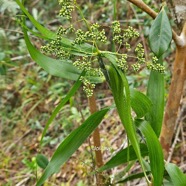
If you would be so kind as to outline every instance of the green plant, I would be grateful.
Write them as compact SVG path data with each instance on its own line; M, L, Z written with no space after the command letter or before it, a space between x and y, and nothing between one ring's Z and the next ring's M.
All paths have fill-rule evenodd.
M162 124L164 107L164 78L163 74L165 70L162 64L163 59L162 55L168 48L172 38L172 31L164 7L162 9L152 25L149 40L154 55L151 62L146 62L144 56L144 49L140 43L135 46L134 55L127 54L131 49L130 41L140 35L134 28L130 27L123 29L117 20L113 21L111 25L113 41L113 51L105 51L100 49L108 43L105 30L97 23L89 23L85 18L79 6L74 0L69 1L61 0L59 2L62 7L60 14L68 19L71 19L71 12L77 10L79 14L83 29L79 29L75 30L74 26L60 27L57 33L53 33L41 25L32 17L19 0L16 0L17 3L39 32L37 35L47 40L49 43L42 47L43 54L36 49L30 41L27 32L29 29L25 26L24 19L21 23L23 30L27 47L32 58L44 69L52 75L77 81L63 100L61 101L52 114L46 125L42 135L41 143L49 126L57 114L67 101L72 97L82 84L90 103L90 110L92 115L85 120L81 126L71 132L58 147L45 169L41 177L37 182L37 186L42 185L47 178L58 171L61 165L63 165L96 128L94 138L99 140L95 143L95 147L100 147L99 134L97 127L110 108L105 108L96 112L96 106L94 96L94 89L97 83L100 83L106 80L112 93L119 116L127 134L130 145L121 151L107 163L102 166L101 152L96 154L98 178L97 185L105 184L104 179L99 172L133 160L138 160L142 168L142 172L125 178L116 182L122 182L143 176L145 176L147 184L151 184L159 186L163 184L163 177L166 175L162 149L158 138L160 134ZM145 64L151 71L147 91L147 96L140 92L134 89L130 89L126 75L129 69L133 69L133 72L137 72ZM176 167L172 166L172 171L181 176L181 182L185 185L185 175L178 171ZM168 165L166 169L173 183L178 183L174 176L170 170ZM135 58L135 64L128 65L128 58ZM48 55L54 55L58 59L49 58ZM41 162L46 158L40 155L39 159ZM132 110L135 112L136 116L132 117ZM114 15L116 19L116 8ZM115 6L117 1L113 1ZM117 157L127 157L120 159ZM143 158L145 155L147 159Z

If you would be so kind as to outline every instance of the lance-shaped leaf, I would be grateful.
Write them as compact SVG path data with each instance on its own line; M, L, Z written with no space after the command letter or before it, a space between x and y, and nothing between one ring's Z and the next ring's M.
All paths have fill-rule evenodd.
M24 30L25 41L29 52L33 60L39 65L47 72L52 75L60 77L65 78L72 80L77 80L81 72L71 63L64 60L57 60L44 55L35 48L31 43L28 36L26 31Z
M136 122L135 122L138 127L138 128L144 136L146 140L147 146L149 153L150 164L151 170L153 177L153 185L156 186L161 186L163 181L164 169L164 161L162 149L161 145L156 135L151 126L147 121L141 120L136 120Z
M163 119L164 109L165 100L164 95L165 88L164 85L164 74L154 71L151 71L149 80L148 82L147 95L150 99L152 102L152 108L151 106L150 111L147 115L146 120L148 120L157 136L159 137L161 131ZM158 63L163 64L162 57L158 60Z
M36 186L41 186L45 181L45 180L53 174L56 173L59 169L71 156L82 144L88 137L96 128L102 120L105 115L108 111L110 109L104 109L93 114L80 126L72 132L70 134L58 147L54 153L52 157L43 174L37 183Z
M166 12L164 8L162 8L162 9L154 21L152 26L151 27L149 37L150 46L152 50L155 54L156 56L160 57L168 48L172 39L172 30Z
M139 143L136 132L133 122L131 114L131 107L130 92L128 82L125 75L119 70L117 70L117 67L110 66L108 70L110 81L110 85L114 99L118 113L120 117L122 123L124 127L128 137L134 149L145 175L145 169L142 160L142 158L140 150ZM146 175L146 179L149 183L149 181ZM113 61L114 62L113 65L115 64L115 61ZM111 61L112 59L111 57L110 61L113 62Z

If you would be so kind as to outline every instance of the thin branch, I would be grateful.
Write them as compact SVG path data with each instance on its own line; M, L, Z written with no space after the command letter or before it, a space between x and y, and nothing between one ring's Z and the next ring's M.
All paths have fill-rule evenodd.
M145 12L149 15L154 19L157 17L158 13L153 10L141 0L127 0L132 3ZM176 44L179 43L179 39L180 41L179 37L173 29L172 31L173 36L173 40L174 40Z

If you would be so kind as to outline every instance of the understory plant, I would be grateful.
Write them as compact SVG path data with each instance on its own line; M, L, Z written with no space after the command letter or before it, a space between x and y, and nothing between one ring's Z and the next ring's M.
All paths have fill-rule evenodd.
M163 55L168 48L172 39L172 30L164 6L162 8L151 27L149 35L149 42L153 54L150 60L146 62L145 53L142 43L132 42L141 35L136 29L130 26L128 28L114 17L113 21L109 22L108 27L112 34L111 37L107 35L107 32L102 25L97 22L89 22L84 16L81 8L75 0L59 0L59 4L61 8L59 15L68 20L67 24L60 26L56 32L52 32L37 22L20 1L16 0L23 13L19 21L23 29L25 41L29 52L33 60L51 75L60 77L75 81L74 85L54 110L46 125L42 134L41 143L50 125L55 117L61 109L78 90L81 84L89 102L89 107L92 114L77 128L70 133L59 145L49 161L41 154L37 156L37 162L44 170L42 175L38 180L36 185L40 186L53 174L58 172L60 168L93 132L94 146L99 148L101 146L98 127L101 122L110 109L116 108L121 121L128 138L128 146L120 151L108 161L104 165L100 148L96 153L96 162L97 168L94 173L97 178L97 185L112 185L128 181L136 178L145 177L147 185L161 186L166 182L173 185L186 185L186 176L179 169L176 165L164 162L164 158L162 148L158 138L160 134L162 125L164 109L164 74L166 69L163 65ZM101 172L118 166L125 163L133 165L137 160L140 164L142 172L130 175L124 175L122 179L111 181L106 180L102 177ZM106 81L114 99L115 105L97 110L94 90L97 84L102 83ZM129 71L131 76L142 68L147 68L150 72L146 94L129 87L129 83L127 77ZM27 33L29 32L45 40L46 44L42 46L40 51L33 46ZM37 34L27 28L24 21L26 16L37 29ZM79 19L77 22L72 22L71 17L72 12L76 12ZM111 50L104 50L108 45L112 45ZM113 1L114 10L117 11L116 5L116 1ZM77 23L81 24L81 28L77 28Z

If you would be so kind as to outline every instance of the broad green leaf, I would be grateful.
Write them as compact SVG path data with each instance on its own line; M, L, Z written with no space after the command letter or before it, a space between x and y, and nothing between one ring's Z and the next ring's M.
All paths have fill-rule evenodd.
M45 169L47 166L49 162L47 158L47 157L42 154L38 154L36 157L36 159L37 165L43 169Z
M72 80L76 80L78 79L81 72L71 63L66 61L61 60L57 60L44 55L35 48L31 43L25 30L24 31L24 35L26 44L29 52L33 60L39 65L47 72L52 75L68 79Z
M129 161L136 160L137 158L136 154L133 147L131 146L128 147L120 151L113 157L104 165L100 168L97 170L101 172L102 171L110 169L122 164L127 163ZM140 144L141 156L143 156L143 157L148 155L148 151L146 145L144 144Z
M147 96L140 92L134 89L130 89L131 101L131 106L135 113L136 113L137 117L137 118L141 118L145 116L150 110L152 106L152 102L151 101Z
M186 186L186 174L183 173L176 165L172 163L167 163L165 167L169 175L174 186Z
M164 109L165 100L164 95L164 89L165 91L164 84L164 75L160 73L155 71L151 71L149 80L148 82L147 95L150 99L152 102L152 106L149 113L147 115L146 120L148 120L157 136L159 137L161 131L163 119ZM160 58L158 62L158 63L162 64L162 58Z
M42 143L43 138L45 135L50 125L54 119L61 109L73 95L74 95L81 85L81 83L80 79L81 75L82 75L86 74L83 72L78 79L71 89L67 94L64 99L61 100L61 101L58 105L54 110L52 114L47 122L42 134L41 142L39 143Z
M96 128L102 120L105 115L108 111L110 109L104 109L93 114L80 126L72 132L70 134L58 147L54 153L50 161L43 174L37 183L36 186L41 186L45 181L48 178L53 174L57 172L59 169L71 156L82 144L88 137Z
M152 26L151 27L149 37L150 46L152 50L155 54L156 56L160 57L168 48L172 39L172 30L170 25L169 20L167 16L166 12L163 7L162 9L154 21Z
M108 70L110 81L110 85L114 99L118 113L120 117L122 123L124 127L128 137L134 149L140 163L145 174L145 169L142 160L141 152L140 151L139 142L137 138L136 130L132 119L131 112L131 107L130 92L128 82L124 73L117 69L117 67L110 66L110 67ZM147 177L146 175L147 182L148 181L149 181ZM110 61L111 61L112 63L112 57ZM113 65L115 64L115 61L113 61L114 62Z
M161 186L162 184L164 172L164 161L162 149L161 145L156 135L151 126L147 121L141 120L136 120L136 123L139 129L144 136L146 140L147 146L149 153L150 164L151 170L153 177L153 185L156 186Z

